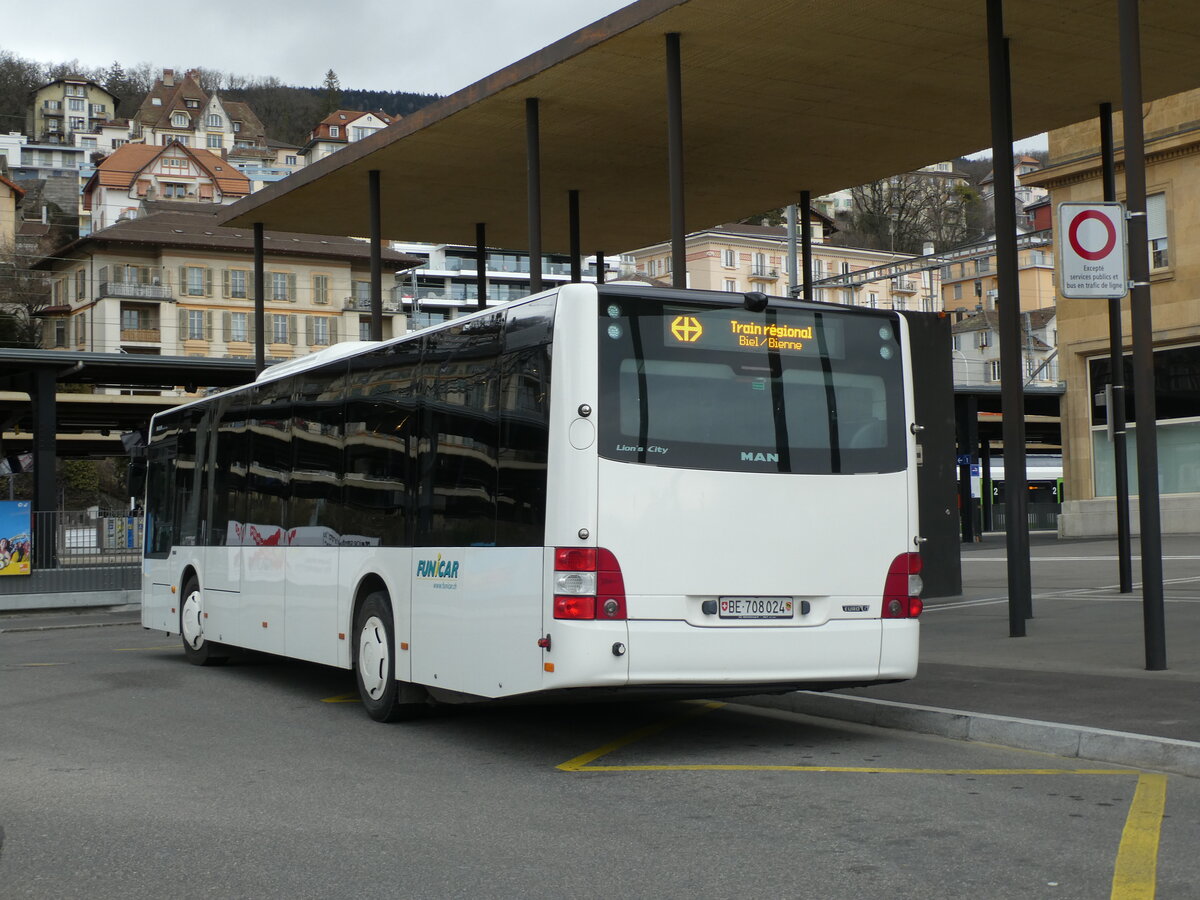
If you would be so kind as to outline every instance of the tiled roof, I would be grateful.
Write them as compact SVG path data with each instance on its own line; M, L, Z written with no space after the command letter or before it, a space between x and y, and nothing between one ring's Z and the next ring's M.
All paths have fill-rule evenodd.
M253 252L253 230L248 228L224 227L215 224L216 208L192 206L188 211L181 211L182 204L173 204L175 210L158 212L137 218L124 220L79 239L56 254L56 258L66 256L69 252L97 245L129 245ZM371 243L347 237L268 231L264 233L264 248L267 255L295 255L370 262ZM382 249L382 260L396 268L408 268L426 261L386 248ZM165 210L171 204L157 203L154 208ZM38 267L48 267L52 263L45 261Z
M317 124L322 125L349 125L363 116L370 114L389 124L396 118L381 111L363 111L340 109L334 111Z
M169 127L170 115L176 110L187 113L189 120L200 113L210 100L191 71L175 77L175 84L170 86L165 85L160 77L146 96L134 117L135 122L145 127ZM187 108L185 99L199 100L199 106L195 108ZM156 98L160 101L160 106L153 103Z
M998 311L994 310L981 310L952 325L952 333L958 333L988 330L1000 331L1000 323ZM1056 315L1056 307L1048 307L1022 312L1022 317L1029 316L1029 331L1038 331L1045 327ZM1022 325L1023 331L1026 326Z
M219 100L230 118L241 123L241 128L237 135L242 139L258 141L266 141L265 127L248 104L242 101L230 100L222 98Z
M227 195L246 195L250 193L250 181L227 161L202 148L192 148L173 143L165 146L142 144L126 144L114 151L102 161L86 187L85 192L97 184L118 189L130 187L141 172L170 147L176 147L191 157L196 164L212 178L222 192Z

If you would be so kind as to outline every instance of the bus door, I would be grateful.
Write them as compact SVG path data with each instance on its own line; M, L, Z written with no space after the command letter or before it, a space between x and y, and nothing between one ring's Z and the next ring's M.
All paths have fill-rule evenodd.
M174 462L177 450L175 437L171 437L152 443L147 450L147 472L143 572L143 602L142 623L145 627L168 631L178 630L178 620L169 612L173 602L171 587L177 575L172 569L172 507L175 495L173 488L174 474Z

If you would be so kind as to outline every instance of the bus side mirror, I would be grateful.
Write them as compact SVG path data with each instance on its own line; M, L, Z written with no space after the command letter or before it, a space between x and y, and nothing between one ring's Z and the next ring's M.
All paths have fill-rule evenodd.
M131 460L127 474L128 493L140 505L145 493L146 483L147 460L143 457Z

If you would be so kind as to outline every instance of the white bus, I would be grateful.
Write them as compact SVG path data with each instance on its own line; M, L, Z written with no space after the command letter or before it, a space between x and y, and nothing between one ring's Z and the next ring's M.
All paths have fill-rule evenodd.
M186 656L198 665L222 661L235 646L354 670L366 710L379 721L402 718L431 702L593 691L639 690L705 696L869 684L911 678L916 671L920 598L913 407L906 324L896 313L737 294L576 283L375 345L343 347L266 369L256 382L154 416L149 436L142 622L146 627L181 634Z

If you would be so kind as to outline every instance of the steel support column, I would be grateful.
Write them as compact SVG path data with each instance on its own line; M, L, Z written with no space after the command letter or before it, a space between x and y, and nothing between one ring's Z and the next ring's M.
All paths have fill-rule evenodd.
M54 513L58 508L58 501L56 441L57 429L56 394L57 377L54 370L39 366L30 374L30 391L33 417L33 512L42 514L33 517L33 543L34 567L49 568L55 566L57 530Z
M799 284L799 266L797 236L797 208L795 203L786 206L787 246L787 254L789 279L788 284L788 296L794 298Z
M476 257L477 275L476 279L477 287L477 306L480 310L487 306L486 297L487 282L486 275L486 223L480 222L475 225L476 247Z
M381 217L380 170L369 170L368 175L370 230L370 328L371 340L379 341L383 340L382 311L382 240Z
M668 112L668 157L672 256L672 283L674 287L683 288L687 286L686 267L686 240L684 190L684 166L682 88L680 33L669 33L665 35Z
M1106 411L1113 443L1116 511L1117 519L1119 584L1121 593L1132 593L1132 568L1129 489L1127 462L1124 362L1121 298L1110 298L1108 302L1110 345L1110 371L1111 401ZM1111 103L1101 103L1099 109L1103 194L1103 199L1108 202L1117 201L1114 145Z
M573 189L568 191L569 236L571 261L571 282L576 283L582 282L582 267L580 237L580 224L579 191Z
M530 293L538 293L543 289L542 268L542 242L539 103L538 98L526 98L527 185L528 221L530 268Z
M801 244L801 262L803 269L803 300L810 302L814 301L812 236L811 232L811 193L806 190L801 192L800 214L801 218L800 226Z
M253 223L254 245L254 297L255 369L256 375L262 372L265 367L265 307L264 232L262 223Z
M603 251L599 251L595 253L596 265L596 284L602 284L605 282L605 259Z
M1131 322L1136 423L1137 460L1145 654L1147 670L1166 670L1166 661L1161 530L1158 473L1153 335L1146 213L1146 188L1140 47L1140 20L1137 0L1118 0L1118 16L1124 136L1126 205L1128 213L1128 261L1131 280Z
M1022 338L1016 237L1015 190L1012 171L1013 141L1008 40L1004 36L1002 0L987 0L987 26L993 167L1001 369L1002 428L1004 447L1008 601L1010 637L1025 636L1025 619L1032 616L1032 605L1027 507L1027 488L1021 342Z

